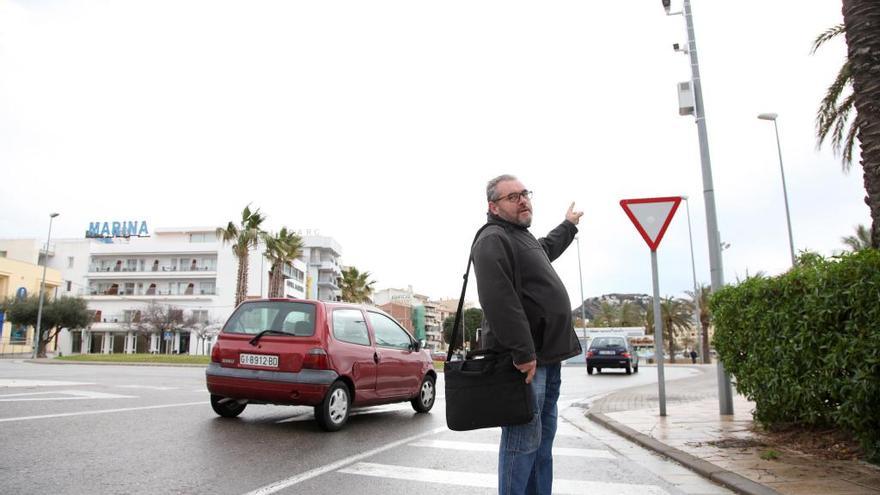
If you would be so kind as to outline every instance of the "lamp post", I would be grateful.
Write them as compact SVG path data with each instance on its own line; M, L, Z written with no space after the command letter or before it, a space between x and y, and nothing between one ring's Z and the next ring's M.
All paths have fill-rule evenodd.
M582 271L581 266L581 257L579 240L579 236L576 236L575 239L577 244L579 275L580 291L582 303L581 306L582 323L583 327L584 345L586 346L587 335L586 334L585 302L583 287Z
M39 344L41 337L41 326L42 310L44 299L45 282L48 262L48 255L51 233L53 219L59 215L59 213L51 213L50 216L49 231L48 233L43 266L42 281L41 279L40 289L37 318L34 334L34 346L33 359L38 357Z
M788 197L783 165L779 135L778 130L777 119L778 115L775 113L762 113L757 116L758 119L772 121L774 125L777 145L780 169L783 189L785 208L788 233L792 266L796 266L796 257L793 242L793 238L790 217Z
M683 194L682 199L685 200L687 213L689 237L692 266L692 270L694 289L694 300L695 310L694 317L697 331L699 352L701 359L701 364L705 364L705 356L703 342L703 337L700 316L700 292L698 288L695 270L695 263L693 247L693 241L691 227L691 222L689 208L689 197Z
M686 26L688 46L687 52L691 63L692 81L694 96L694 114L698 132L707 227L708 249L710 262L711 284L713 293L719 291L724 284L723 275L723 267L714 196L714 191L703 100L692 13L690 0L683 0L683 11L670 13L671 0L660 0L667 15L684 15ZM730 379L719 358L717 362L718 378L719 406L720 414L727 415L733 414L732 386Z

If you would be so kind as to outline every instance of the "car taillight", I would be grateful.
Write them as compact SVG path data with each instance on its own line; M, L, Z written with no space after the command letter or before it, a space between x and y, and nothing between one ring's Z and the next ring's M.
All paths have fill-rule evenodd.
M220 346L216 344L212 347L211 352L211 362L218 363L221 361L220 354Z
M328 357L326 351L321 348L313 348L305 354L302 367L308 369L329 369Z
M630 358L631 356L629 352L625 352L625 351L621 353L622 356L626 358Z
M588 351L587 350L586 357L590 358L588 357L592 357L594 356L594 352L592 351Z

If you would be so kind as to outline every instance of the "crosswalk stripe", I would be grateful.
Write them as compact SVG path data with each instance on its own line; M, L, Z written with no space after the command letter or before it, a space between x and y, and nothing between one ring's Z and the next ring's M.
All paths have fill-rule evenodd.
M361 462L337 471L341 473L401 480L435 483L449 485L488 488L497 488L497 474L478 473L440 470ZM615 483L583 480L555 479L553 483L553 493L574 495L604 493L612 493L620 495L670 495L664 489L651 485Z
M443 449L469 451L489 452L498 453L499 444L436 440L423 440L409 444L410 446ZM554 447L553 454L560 456L595 458L615 459L614 455L607 451L596 449L585 449Z
M74 400L95 399L107 399L138 398L135 396L130 396L90 391L68 390L63 391L39 392L0 395L0 402L38 401ZM38 395L65 395L62 397L31 397Z

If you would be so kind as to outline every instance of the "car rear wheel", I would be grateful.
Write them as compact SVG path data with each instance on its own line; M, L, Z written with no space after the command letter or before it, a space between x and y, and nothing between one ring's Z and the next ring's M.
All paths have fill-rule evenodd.
M327 431L337 431L345 425L349 416L350 406L350 393L347 386L343 382L337 381L332 384L321 404L315 405L315 417L320 427Z
M628 363L627 362L626 369L626 374L628 375L632 374L632 368L630 364Z
M430 411L434 404L436 393L435 380L431 375L426 375L421 385L418 395L412 399L411 403L414 410L418 413L426 413Z
M210 401L212 408L219 416L227 418L232 418L236 417L242 413L247 404L240 402L235 399L233 399L216 395L210 395Z
M637 362L632 370L636 373L638 373L639 369L639 366Z
M595 368L587 366L587 373L592 376L594 369Z
M597 367L596 369L597 373L601 373L602 371L602 369Z

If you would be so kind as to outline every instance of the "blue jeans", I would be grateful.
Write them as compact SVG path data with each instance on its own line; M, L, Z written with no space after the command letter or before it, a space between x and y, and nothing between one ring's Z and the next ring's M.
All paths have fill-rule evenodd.
M499 453L499 495L519 495L523 494L550 495L552 491L553 468L552 447L557 427L557 401L560 393L561 377L561 363L538 367L532 381L531 386L535 401L535 415L529 423L517 426L503 427Z

